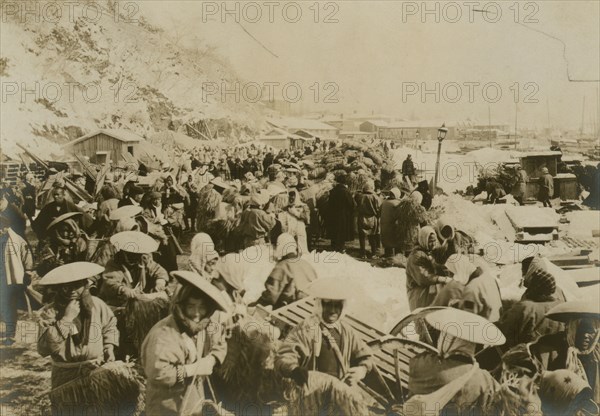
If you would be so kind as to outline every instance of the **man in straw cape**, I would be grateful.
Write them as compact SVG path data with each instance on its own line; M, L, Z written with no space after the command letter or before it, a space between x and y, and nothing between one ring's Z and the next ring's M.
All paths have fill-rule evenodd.
M116 319L109 307L100 299L89 294L89 279L101 273L104 269L96 264L85 262L75 262L55 268L44 276L38 284L46 286L53 295L52 302L44 307L40 315L40 333L38 341L38 353L43 356L50 356L52 360L52 387L55 394L50 394L53 408L77 405L86 406L92 403L59 403L60 395L57 390L58 387L81 376L103 363L115 360L114 349L118 346L119 336Z
M309 379L309 370L325 373L344 381L351 386L358 384L374 366L370 349L349 324L343 320L347 301L352 293L347 281L337 278L324 278L317 280L310 285L307 290L310 294L316 297L316 307L315 314L301 323L289 333L280 347L275 360L275 365L282 375L292 379L300 386L307 384Z
M215 365L223 363L227 352L227 345L223 337L223 331L212 317L217 310L228 312L228 307L220 291L204 278L194 272L184 271L175 271L170 274L180 282L172 299L170 315L157 323L148 334L142 346L142 362L147 379L146 408L146 415L179 415L199 413L204 399L204 379L212 374Z
M489 414L495 402L500 386L486 370L480 369L475 358L476 345L502 345L505 341L505 337L496 326L484 318L469 312L448 307L444 309L434 311L425 316L427 323L440 331L437 353L425 352L413 357L410 363L408 388L412 396L403 406L403 415L414 416L442 414Z

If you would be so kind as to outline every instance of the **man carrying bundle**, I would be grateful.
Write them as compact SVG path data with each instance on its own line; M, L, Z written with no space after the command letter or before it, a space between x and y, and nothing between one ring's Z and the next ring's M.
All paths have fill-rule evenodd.
M91 295L89 291L88 279L99 274L104 270L101 266L85 262L77 262L61 266L52 270L41 279L40 284L48 287L53 296L52 302L45 306L40 316L40 335L38 341L38 353L42 356L50 356L52 360L52 390L50 397L54 411L63 407L66 415L69 409L76 414L85 414L84 407L91 406L96 410L96 403L89 403L86 396L81 397L82 402L78 403L66 398L66 385L72 385L71 392L76 387L74 381L104 363L115 360L114 348L119 345L119 333L116 319L109 307L101 300Z

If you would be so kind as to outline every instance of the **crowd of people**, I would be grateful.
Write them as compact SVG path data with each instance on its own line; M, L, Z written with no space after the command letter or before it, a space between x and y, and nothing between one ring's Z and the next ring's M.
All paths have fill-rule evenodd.
M348 299L356 296L341 279L319 278L319 271L302 257L318 247L322 238L330 241L329 249L342 253L358 236L360 258L404 257L407 298L413 315L433 306L438 309L415 321L419 340L436 348L413 357L408 376L408 400L399 412L407 414L430 403L438 403L442 413L489 414L539 405L544 414L597 414L600 401L600 316L597 305L570 300L542 257L528 258L523 263L523 299L505 309L496 277L477 263L472 238L444 218L432 220L428 212L433 200L427 181L419 181L410 155L398 173L389 162L378 164L356 152L345 154L340 168L328 170L315 163L336 149L323 141L297 151L275 151L253 145L234 149L198 149L179 154L173 166L165 162L154 172L144 166L102 167L97 178L56 173L38 187L32 174L26 174L19 184L0 189L0 237L5 267L0 268L1 314L6 326L4 345L15 344L19 306L24 299L40 310L38 352L52 359L52 390L104 363L134 358L140 361L146 381L146 415L183 414L205 398L204 384L228 356L228 335L241 319L260 310L276 310L311 295L317 299L314 314L280 339L274 365L278 375L302 389L311 384L315 372L331 376L350 397L377 365L370 348L344 319ZM264 290L257 299L245 298L244 275L252 265L237 253L254 246L273 246L274 267L265 277ZM77 195L72 189L90 192L94 200L75 202ZM58 394L50 397L57 413L65 405ZM502 335L492 339L483 330L493 327ZM180 255L189 252L189 260L182 264Z

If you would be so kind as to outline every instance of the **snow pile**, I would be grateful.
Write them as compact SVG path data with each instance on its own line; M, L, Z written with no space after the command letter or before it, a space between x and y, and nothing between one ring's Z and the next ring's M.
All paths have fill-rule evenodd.
M587 240L593 239L594 233L597 234L600 227L598 219L599 215L599 211L573 211L566 214L569 224L567 230L567 234L569 237Z
M502 240L505 237L497 226L492 222L492 212L504 209L500 206L486 205L476 205L469 201L457 195L452 195L448 196L436 196L433 201L432 209L440 211L444 217L449 219L454 227L459 230L463 231L479 240L488 241L494 239Z
M488 166L496 166L500 163L505 162L517 162L519 154L518 152L502 150L487 147L468 152L465 156L472 161L476 162L480 165L485 167Z
M406 277L404 269L396 268L376 268L365 262L361 262L347 255L334 252L313 252L303 257L315 268L319 278L334 277L347 279L350 285L355 289L356 297L350 300L348 310L350 315L371 326L387 333L403 317L409 313L408 302L406 292ZM240 254L240 258L252 266L247 268L244 285L246 290L245 300L249 302L254 301L258 298L264 289L264 283L275 264L273 257L273 249L269 246L255 246L244 250Z

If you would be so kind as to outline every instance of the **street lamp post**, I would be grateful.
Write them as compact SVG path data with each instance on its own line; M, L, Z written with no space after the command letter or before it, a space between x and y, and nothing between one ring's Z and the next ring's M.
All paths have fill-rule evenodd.
M418 150L418 140L420 136L420 131L418 130L416 131L415 140L415 150Z
M444 123L438 130L438 143L437 156L435 170L435 174L433 187L432 194L435 195L437 191L438 177L439 171L440 159L441 149L442 143L446 136L448 131Z

